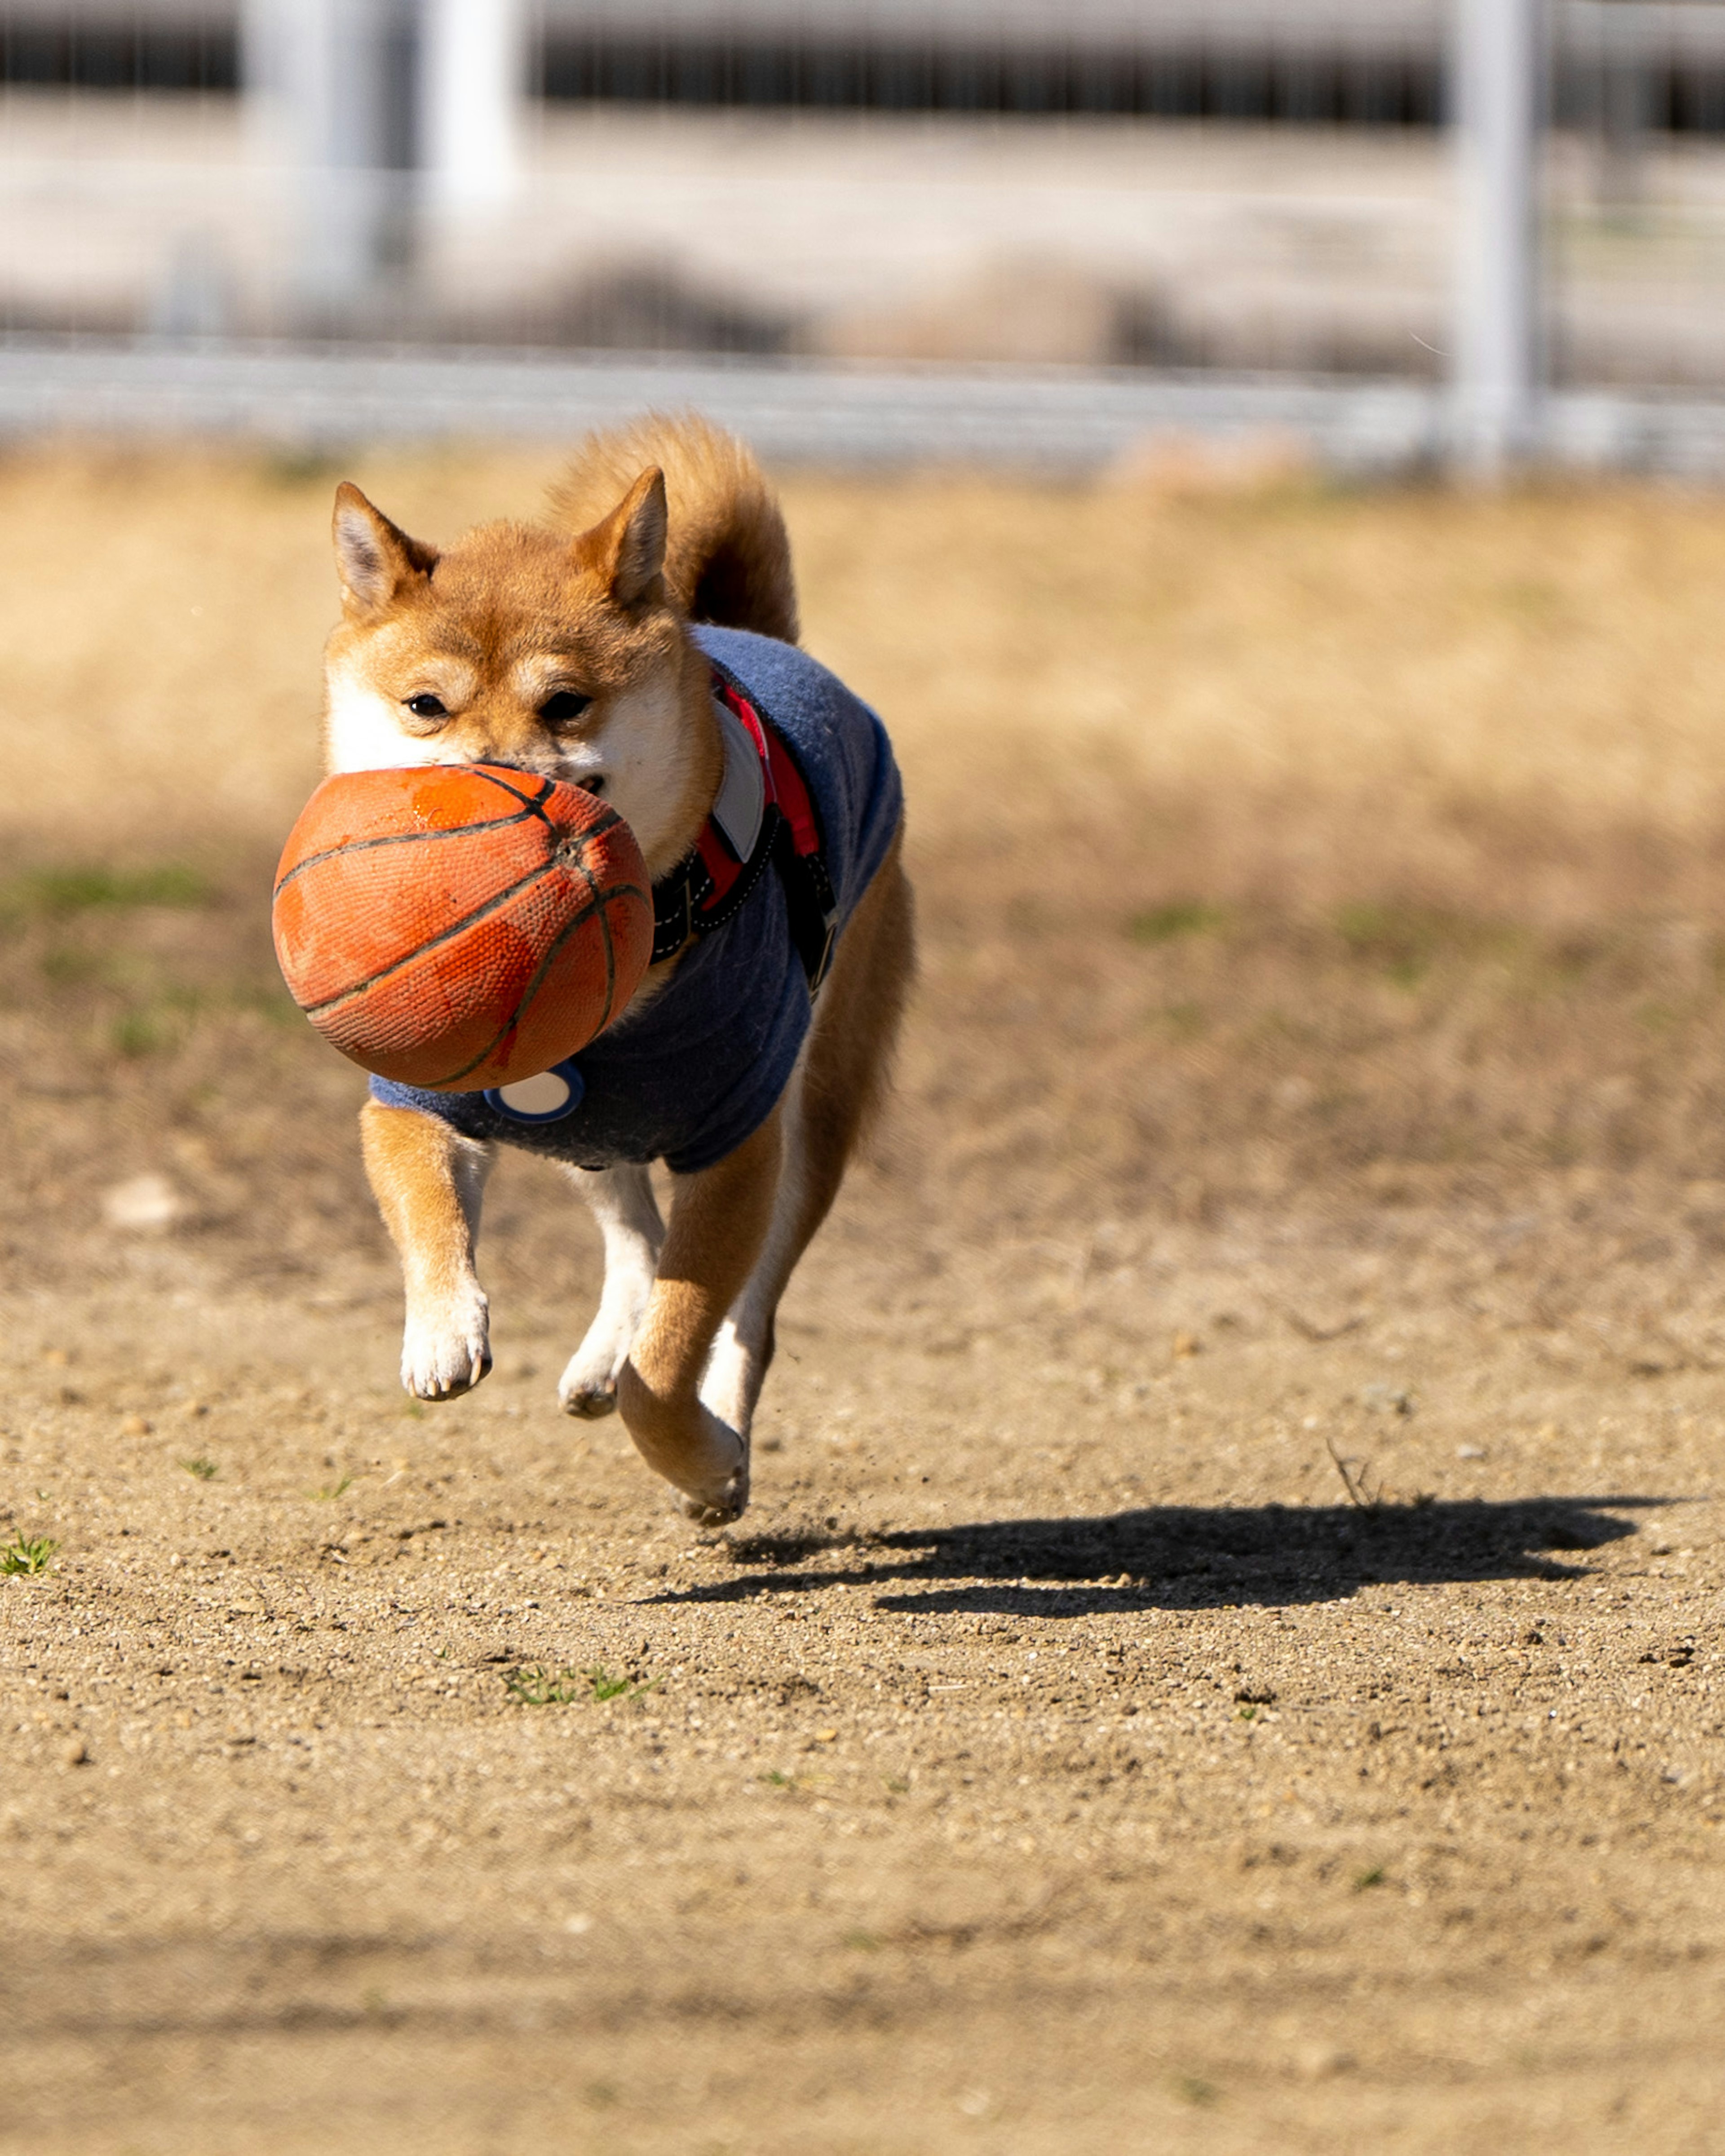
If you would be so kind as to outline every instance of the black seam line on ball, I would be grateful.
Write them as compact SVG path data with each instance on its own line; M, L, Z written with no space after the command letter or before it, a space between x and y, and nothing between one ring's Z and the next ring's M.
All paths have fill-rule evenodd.
M600 819L581 834L567 834L547 815L544 806L558 782L542 777L539 793L529 798L490 767L476 765L464 767L425 767L429 768L465 768L472 775L490 783L521 806L516 813L432 830L388 834L372 839L352 840L306 857L280 879L271 896L275 896L302 870L341 855L502 829L525 820L538 820L562 837L578 836L581 844L604 834L623 822L619 814L608 803L602 806Z
M609 931L605 912L608 901L620 896L645 896L635 886L618 886L601 893L591 875L581 869L595 896L564 927L550 945L507 1019L480 1051L459 1069L430 1083L430 1091L453 1087L488 1059L511 1030L521 1023L539 991L550 968L570 937L597 912L606 936L608 978L612 977Z
M304 858L275 886L274 896L277 896L295 877L311 867L344 855L500 830L529 819L546 820L539 811L531 803L513 814L437 829L387 834L370 839L352 840Z
M616 990L616 973L614 944L604 895L583 860L571 864L587 883L591 897L598 901L605 961L606 989L604 1009L598 1031L603 1031L609 1024L613 1016Z
M539 773L541 791L530 800L516 790L501 773L505 768L475 763L465 767L475 776L490 783L514 798L523 801L526 809L554 830L561 829L545 812L544 805L562 781ZM587 798L598 808L599 819L580 834L583 843L617 827L623 820L619 812L609 803L599 802L598 797L589 794Z
M502 909L559 863L541 862L531 872L429 940L381 968L316 1004L300 1006L309 1018L315 1019L369 990L428 953L440 947Z
M539 773L540 791L531 798L518 791L497 767L482 762L452 768L465 768L470 774L494 785L510 797L523 803L528 811L547 822L542 808L557 782Z

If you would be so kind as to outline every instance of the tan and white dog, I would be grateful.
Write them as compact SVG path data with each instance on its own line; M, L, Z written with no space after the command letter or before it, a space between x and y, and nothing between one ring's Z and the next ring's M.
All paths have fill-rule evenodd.
M726 746L709 664L690 631L704 621L795 644L798 620L782 513L746 449L697 421L652 421L588 443L553 498L557 525L485 524L441 552L402 532L349 484L338 490L333 524L343 613L326 650L326 752L330 771L481 760L563 780L604 796L632 826L655 884L687 859L726 780ZM734 1519L748 1502L750 1424L773 1349L775 1311L795 1265L834 1200L850 1153L882 1093L914 962L911 899L896 827L886 857L850 909L789 1081L766 1118L716 1163L672 1176L668 1226L643 1163L569 1170L603 1230L606 1275L598 1309L562 1376L558 1398L572 1415L621 1414L639 1451L700 1520ZM403 1384L422 1400L447 1400L475 1386L490 1368L487 1301L475 1270L481 1195L495 1148L432 1113L371 1100L362 1113L368 1178L404 1267ZM655 963L626 1018L666 991L692 945Z

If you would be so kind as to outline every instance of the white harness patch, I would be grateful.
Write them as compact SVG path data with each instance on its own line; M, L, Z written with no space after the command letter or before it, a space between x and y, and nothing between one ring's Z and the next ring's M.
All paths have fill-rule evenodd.
M712 701L725 748L724 777L710 814L741 861L749 861L761 831L766 803L765 781L760 754L742 721L716 695Z

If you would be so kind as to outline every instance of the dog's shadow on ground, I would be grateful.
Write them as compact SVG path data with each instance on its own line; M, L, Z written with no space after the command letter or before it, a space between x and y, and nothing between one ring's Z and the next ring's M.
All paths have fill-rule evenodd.
M1078 1615L1155 1607L1279 1606L1338 1599L1369 1584L1431 1584L1522 1578L1556 1582L1586 1571L1569 1553L1593 1551L1638 1532L1634 1522L1615 1515L1677 1502L1645 1496L1616 1495L1365 1506L1142 1508L1106 1516L987 1521L897 1532L737 1535L727 1541L734 1577L650 1598L660 1603L727 1603L850 1585L875 1589L880 1609Z

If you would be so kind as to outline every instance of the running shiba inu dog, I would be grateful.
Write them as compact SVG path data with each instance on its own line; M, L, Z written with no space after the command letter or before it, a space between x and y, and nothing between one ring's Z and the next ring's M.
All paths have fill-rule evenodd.
M902 796L890 746L876 717L801 650L783 518L742 446L695 420L655 421L588 441L553 499L557 527L487 524L442 552L401 531L349 484L337 490L333 529L344 615L326 649L326 751L331 772L464 760L511 765L603 793L633 828L655 886L653 963L629 1010L570 1065L498 1094L429 1093L375 1079L362 1119L366 1168L405 1272L404 1385L424 1400L468 1391L490 1368L487 1304L474 1266L482 1188L499 1140L544 1152L566 1165L602 1228L606 1270L599 1308L560 1380L560 1401L578 1417L620 1410L638 1448L700 1521L735 1519L748 1502L750 1424L773 1350L775 1311L793 1269L835 1197L850 1155L882 1094L914 961L911 895L901 863ZM648 1170L659 1159L671 1171L670 1224L663 1224Z

